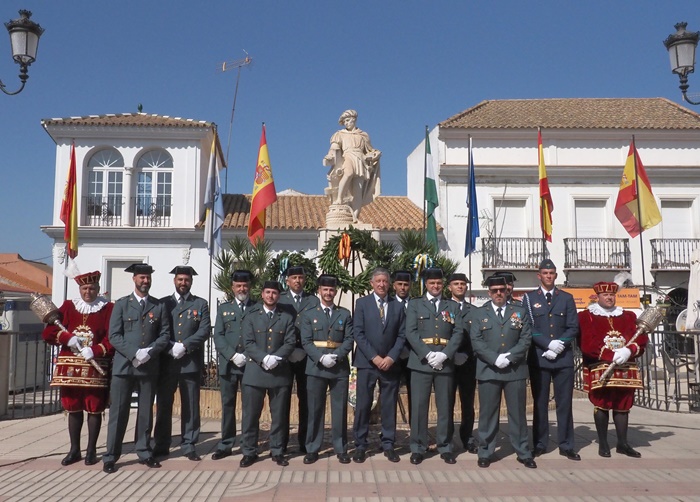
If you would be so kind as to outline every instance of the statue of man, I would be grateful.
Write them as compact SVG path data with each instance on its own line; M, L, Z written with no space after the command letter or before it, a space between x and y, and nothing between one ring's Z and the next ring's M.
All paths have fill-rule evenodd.
M354 222L358 221L360 209L374 200L380 193L380 169L379 160L382 152L373 148L368 134L356 127L357 115L356 110L345 110L339 118L339 123L345 127L333 134L330 141L331 145L328 153L324 158L324 165L332 166L328 176L332 189L337 185L337 193L331 203L350 205Z

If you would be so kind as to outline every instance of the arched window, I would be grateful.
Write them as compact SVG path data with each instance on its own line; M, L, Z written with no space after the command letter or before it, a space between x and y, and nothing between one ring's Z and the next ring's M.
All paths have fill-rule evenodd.
M103 225L112 226L121 224L123 197L123 183L124 161L120 153L115 148L105 148L94 153L88 161L88 184L86 202L87 225Z
M170 221L172 202L172 180L173 160L170 154L162 149L154 149L146 152L139 158L136 167L138 171L136 191L136 226L168 226Z

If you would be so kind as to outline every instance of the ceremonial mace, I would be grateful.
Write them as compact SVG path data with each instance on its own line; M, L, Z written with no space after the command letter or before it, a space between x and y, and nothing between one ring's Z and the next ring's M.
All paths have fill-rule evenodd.
M61 322L62 318L62 314L52 301L46 296L35 293L31 293L32 300L30 304L30 310L41 319L43 323L56 325L62 332L70 333L67 329ZM106 376L106 372L102 368L93 358L88 361L101 376ZM80 355L80 351L75 347L70 347L71 351L76 355Z
M642 333L648 333L653 331L661 322L664 316L662 309L654 306L651 306L643 311L641 315L637 318L636 323L637 329L635 334L624 347L630 346ZM613 371L617 364L613 361L599 379L601 383L605 382Z

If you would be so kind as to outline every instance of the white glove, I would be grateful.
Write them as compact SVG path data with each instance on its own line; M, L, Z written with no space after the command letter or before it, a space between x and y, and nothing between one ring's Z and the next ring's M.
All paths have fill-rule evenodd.
M289 363L293 363L301 361L306 356L306 352L301 348L295 348L288 358Z
M613 362L619 365L621 365L627 362L631 356L631 350L626 347L622 347L614 350L615 355L613 357Z
M171 350L172 354L172 355L175 359L179 359L183 357L186 353L186 349L184 345L180 342L175 342Z
M74 348L78 350L82 350L82 343L80 338L76 336L72 336L68 341L66 344L69 348L73 349Z
M232 356L231 360L237 367L242 368L240 367L246 366L245 365L247 361L246 357L244 353L236 353Z
M333 367L336 364L337 354L325 354L320 357L319 361L324 367L329 368Z
M500 369L503 369L507 367L510 363L510 361L506 358L511 354L509 353L503 353L505 354L500 354L497 358L495 362L495 366Z
M551 361L555 360L558 354L551 350L546 350L541 356Z
M428 364L432 366L432 362L434 357L435 357L436 352L432 351L430 351L425 357L425 358L428 363Z
M132 361L132 364L134 368L138 368L141 364L135 357Z
M279 362L282 358L280 356L272 355L266 355L263 360L262 367L267 370L271 370L278 366Z
M443 364L447 359L447 355L442 352L433 352L434 355L432 359L432 363L437 365L442 366Z
M468 359L468 354L460 352L456 352L453 359L454 359L454 364L458 366L460 366L466 363Z
M87 361L89 361L93 359L94 358L94 354L93 350L89 347L85 347L80 350L80 353L83 358Z
M560 340L554 340L549 343L548 348L548 349L556 354L559 354L563 352L565 348L565 343Z
M139 365L144 364L148 361L150 360L150 348L146 348L142 349L139 349L136 351L135 360L138 361Z

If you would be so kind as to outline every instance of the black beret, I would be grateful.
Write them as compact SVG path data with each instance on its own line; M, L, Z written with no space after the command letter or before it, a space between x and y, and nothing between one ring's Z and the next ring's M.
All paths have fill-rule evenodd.
M262 286L262 290L269 289L274 289L278 291L279 293L281 290L281 286L279 282L277 281L265 281Z
M460 273L454 273L449 276L447 280L448 284L452 282L453 281L462 281L468 283L470 283L469 279L467 278L466 274Z
M323 274L318 277L317 282L317 286L337 287L338 280L336 276L331 274Z
M155 271L149 264L143 263L134 263L125 269L126 273L127 272L133 273L134 275L139 274L151 274Z
M392 275L392 282L399 281L411 282L412 278L411 273L407 271L403 270L398 270L400 271L395 271Z
M286 276L303 275L307 275L303 266L291 266L286 269L285 274Z
M185 275L194 276L198 275L196 271L190 266L177 266L171 270L170 274L178 275L182 274Z
M513 283L517 280L515 276L512 272L506 271L500 271L495 273L491 276L496 277L501 277L505 278L505 279L508 284L512 284Z
M443 279L443 271L439 268L435 267L432 267L424 269L422 275L425 280L434 279Z
M539 270L550 269L555 269L556 271L556 267L554 263L551 259L545 259L540 262L539 266Z
M236 270L232 273L231 278L232 282L251 282L253 275L250 271L246 270Z
M488 287L501 285L505 286L507 285L506 278L505 276L498 276L494 274L486 279L485 282L487 286Z

